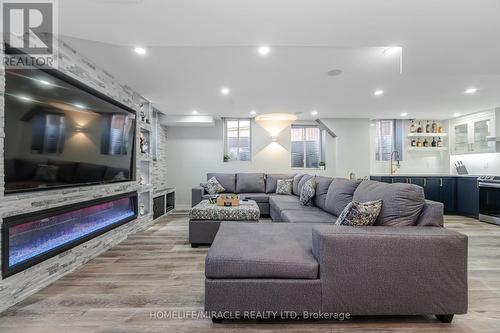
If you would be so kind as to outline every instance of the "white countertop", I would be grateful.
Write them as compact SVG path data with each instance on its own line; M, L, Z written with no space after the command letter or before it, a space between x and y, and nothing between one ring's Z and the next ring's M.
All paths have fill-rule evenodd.
M430 173L426 174L418 173L396 173L394 174L370 174L370 176L379 177L478 177L481 175L463 175L444 173Z

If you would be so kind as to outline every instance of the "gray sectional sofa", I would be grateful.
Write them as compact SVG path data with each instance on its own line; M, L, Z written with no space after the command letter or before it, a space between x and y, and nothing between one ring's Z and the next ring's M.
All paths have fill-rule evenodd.
M378 222L381 224L382 219L386 219L384 225L426 225L443 226L443 204L425 200L422 188L416 185L402 184L388 184L366 180L362 181L316 176L316 194L311 205L304 206L300 203L299 198L300 191L305 182L313 176L306 174L283 174L241 173L234 174L222 173L207 173L207 180L215 176L228 193L238 193L241 198L255 200L259 207L262 216L271 216L273 222L308 223L334 223L347 204L352 200L363 201L385 199ZM293 195L279 195L275 193L278 179L293 179ZM210 197L203 187L199 186L192 189L192 207L202 200Z
M206 258L205 267L205 310L212 314L213 321L245 318L245 314L267 315L272 317L295 316L309 318L333 318L340 313L353 316L372 315L434 315L443 322L451 322L453 315L467 313L467 236L443 228L443 204L425 200L423 188L410 184L387 184L369 180L355 181L340 178L316 177L316 195L312 205L302 206L297 199L301 187L310 175L209 174L207 179L214 175L226 188L249 198L257 198L263 213L270 214L274 222L293 222L289 223L240 223L222 222ZM364 227L337 226L333 224L344 207L352 200L363 202L382 199L382 209L374 226ZM276 178L289 178L294 176L293 195L278 195L274 193ZM193 189L193 205L207 195L198 189ZM259 187L250 188L245 184L255 177L259 178Z

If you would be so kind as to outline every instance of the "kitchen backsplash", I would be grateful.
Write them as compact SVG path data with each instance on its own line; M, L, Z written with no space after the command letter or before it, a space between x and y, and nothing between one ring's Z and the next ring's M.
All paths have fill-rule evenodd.
M489 153L485 154L456 155L450 156L450 174L457 174L454 164L458 161L462 161L466 167L469 174L474 175L489 175L500 176L500 153Z

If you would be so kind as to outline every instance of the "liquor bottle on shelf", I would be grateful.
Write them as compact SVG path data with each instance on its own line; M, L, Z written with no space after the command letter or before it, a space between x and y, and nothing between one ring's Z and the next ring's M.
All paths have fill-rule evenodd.
M422 133L423 130L420 121L418 124L417 133Z
M411 122L410 131L410 133L415 133L416 131L416 127L413 119Z
M425 139L423 143L423 147L429 147L429 143L427 139Z
M411 147L416 147L417 143L414 137L411 141Z
M436 122L434 121L433 121L431 126L432 130L432 133L437 133L438 131L438 126Z
M422 147L422 142L420 138L418 138L416 144L417 147Z
M426 133L430 133L431 131L431 124L430 126L428 119L427 121L427 125L426 123L425 131Z
M433 139L431 143L432 148L433 147L437 147L437 143L435 139L435 137L433 137Z
M439 125L438 128L438 133L443 133L444 131L444 127L441 125Z
M442 137L439 137L437 143L437 147L443 147L443 142L441 138Z

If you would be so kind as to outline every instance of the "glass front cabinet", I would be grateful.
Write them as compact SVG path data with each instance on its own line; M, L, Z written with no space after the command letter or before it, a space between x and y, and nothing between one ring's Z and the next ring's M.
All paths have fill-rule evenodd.
M466 154L483 153L497 152L496 122L500 116L500 109L488 111L453 119L451 123L451 142L450 146L452 155Z

